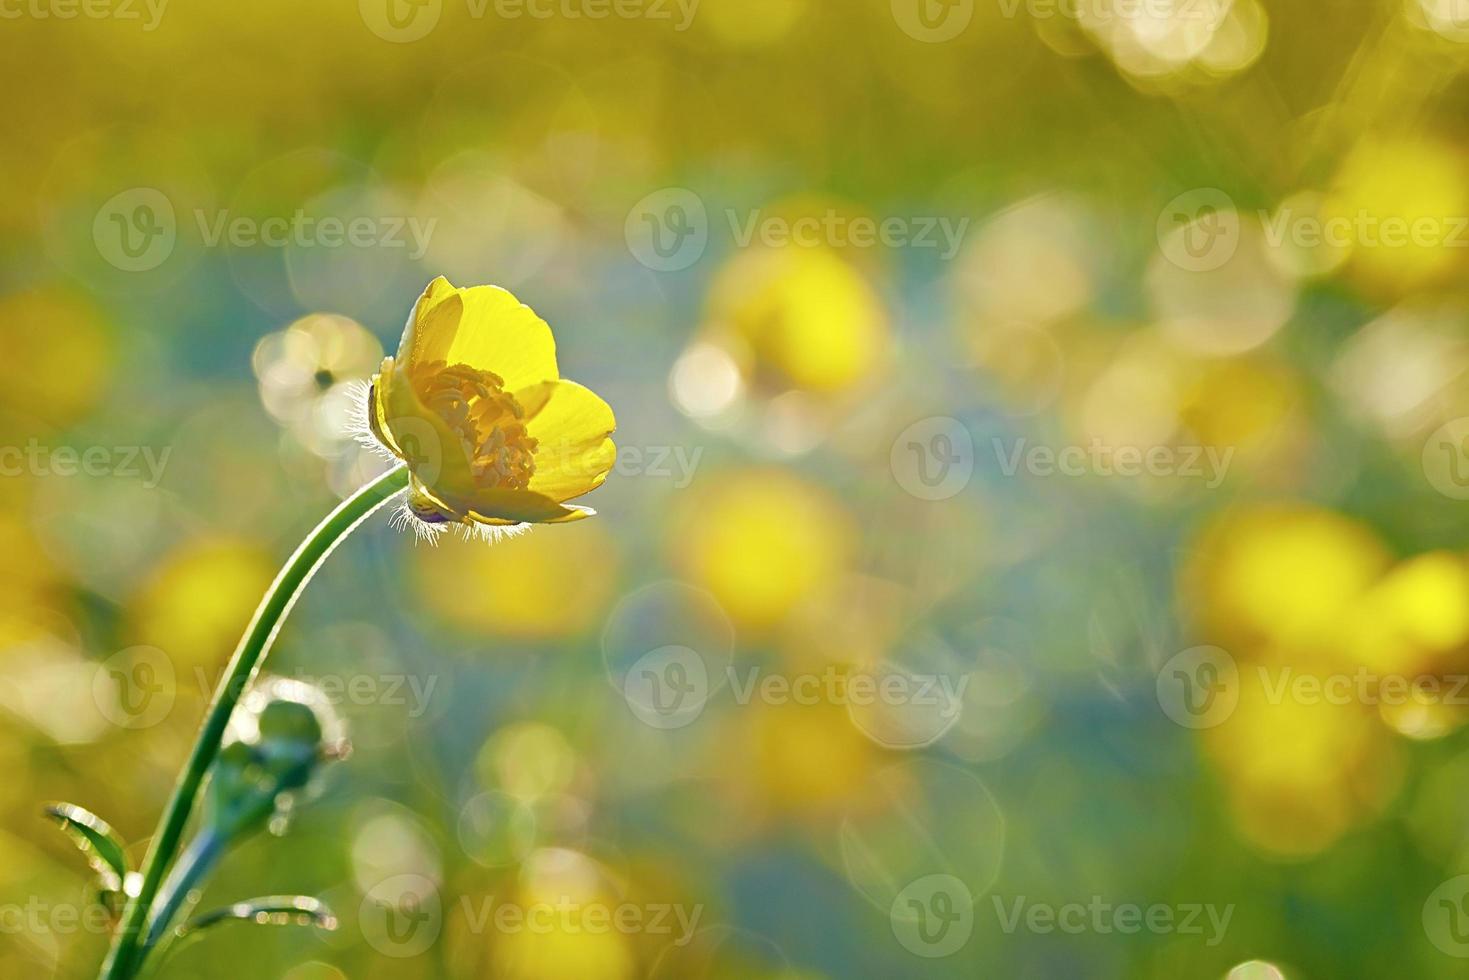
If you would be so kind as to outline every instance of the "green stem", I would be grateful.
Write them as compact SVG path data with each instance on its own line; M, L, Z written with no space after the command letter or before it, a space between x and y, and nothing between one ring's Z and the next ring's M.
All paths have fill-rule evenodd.
M145 953L139 950L139 940L158 889L174 857L205 774L216 757L233 710L252 679L300 592L332 549L373 512L408 486L408 468L399 466L364 487L342 503L313 530L292 555L266 593L219 683L202 729L174 789L152 841L144 865L140 893L129 900L100 976L101 980L127 980L135 974Z
M156 946L178 911L189 899L190 892L201 884L204 877L208 875L224 852L226 839L212 829L205 829L196 836L177 861L157 897L158 910L148 925L147 934L141 948L139 963Z

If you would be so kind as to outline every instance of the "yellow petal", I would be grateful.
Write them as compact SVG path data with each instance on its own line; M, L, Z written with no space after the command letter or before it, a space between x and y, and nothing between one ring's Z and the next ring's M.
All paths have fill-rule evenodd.
M616 446L609 437L615 429L615 418L611 409L600 397L580 384L563 380L556 382L542 408L527 421L527 435L539 442L534 453L535 471L529 482L529 489L559 501L564 501L588 492L602 484L616 460ZM545 393L539 389L523 402L518 391L516 398L523 405Z
M500 488L478 491L471 500L462 501L446 500L452 506L463 505L463 511L469 520L479 523L494 525L525 523L557 523L581 519L592 514L588 509L567 507L541 494L532 491Z
M430 310L443 300L457 291L444 276L438 276L430 282L416 302L408 317L397 355L397 362L405 368L418 360L432 360L432 357L424 357L423 353L430 343L430 336L420 325L425 321ZM442 349L448 351L446 342ZM433 340L440 340L436 335Z
M435 361L467 365L477 370L491 372L500 377L508 391L559 378L553 335L548 325L527 306L501 287L484 286L456 289L441 277L431 282L415 306L400 356L412 363Z

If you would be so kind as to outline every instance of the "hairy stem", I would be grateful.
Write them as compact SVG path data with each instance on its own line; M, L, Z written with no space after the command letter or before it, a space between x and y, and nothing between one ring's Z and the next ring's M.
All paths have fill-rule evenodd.
M100 976L101 980L127 980L135 975L145 954L139 943L151 906L176 852L203 779L218 752L233 710L254 676L300 592L333 548L369 515L408 486L408 468L398 467L360 489L328 515L302 542L267 591L221 679L203 725L156 830L145 861L141 889L128 903Z

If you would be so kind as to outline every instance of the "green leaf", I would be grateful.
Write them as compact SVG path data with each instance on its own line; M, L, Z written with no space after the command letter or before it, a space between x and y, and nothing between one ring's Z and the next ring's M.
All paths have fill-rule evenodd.
M107 823L89 811L70 803L53 803L45 806L44 814L56 821L88 859L89 864L101 879L101 886L104 891L120 891L128 874L124 844Z
M269 896L241 901L197 916L176 930L176 935L183 936L228 921L244 921L265 925L312 925L329 931L337 929L337 919L326 904L315 898L307 896Z

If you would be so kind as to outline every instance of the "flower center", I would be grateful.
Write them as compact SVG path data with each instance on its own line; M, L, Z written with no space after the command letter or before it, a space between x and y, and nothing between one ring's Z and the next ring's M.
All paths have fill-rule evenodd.
M528 437L524 422L525 410L505 388L503 380L497 375L461 364L447 365L443 360L415 365L412 382L421 401L445 422L461 439L469 459L475 482L482 488L525 489L535 470L534 455L538 440Z

